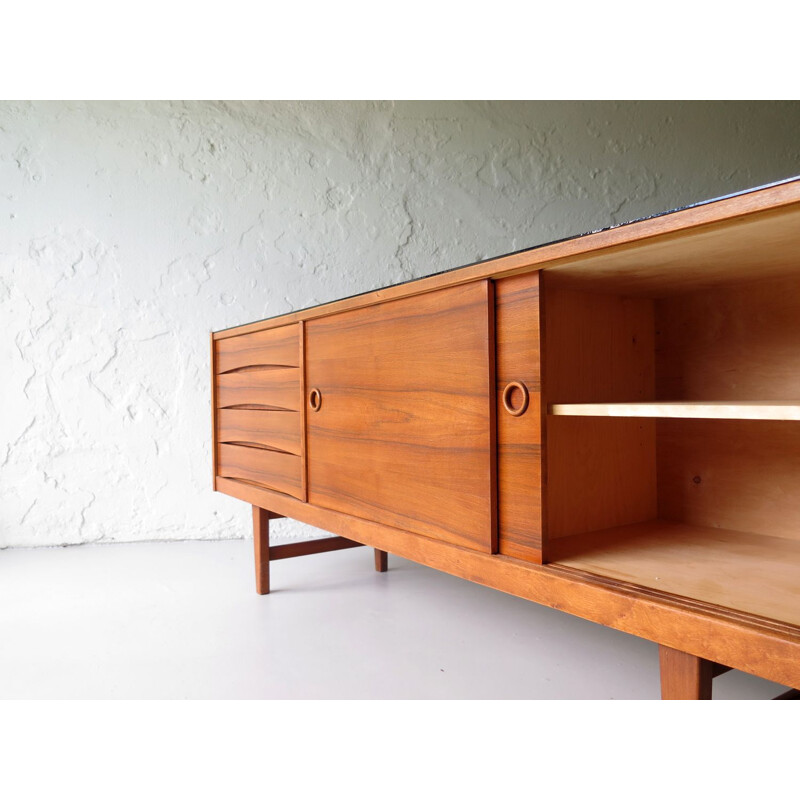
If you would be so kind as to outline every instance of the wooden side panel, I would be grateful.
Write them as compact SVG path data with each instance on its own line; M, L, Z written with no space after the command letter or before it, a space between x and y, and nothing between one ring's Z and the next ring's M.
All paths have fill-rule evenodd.
M216 354L215 343L212 332L210 339L210 366L211 400L211 437L212 473L212 486L216 491L217 463L217 447L218 441L217 426L218 422L216 393L217 389L215 373L216 371Z
M654 400L655 368L655 340L654 303L651 299L575 291L551 286L548 275L544 275L545 357L547 403L628 402Z
M224 339L216 340L217 356L217 371L221 373L245 367L264 365L299 366L298 331L297 323Z
M307 397L306 380L305 337L305 322L302 321L298 323L299 328L300 370L301 391L300 430L300 452L302 460L301 480L302 488L302 498L307 501L307 455L306 438L307 424L306 417L308 410L307 404L305 398Z
M551 417L547 419L548 443L548 543L561 537L653 519L657 512L656 453L655 420L645 419Z
M219 470L218 474L223 477L242 479L285 493L302 500L301 461L300 457L290 454L259 448L227 444L220 444L218 448Z
M218 441L222 443L243 443L257 444L301 456L301 435L300 416L298 412L237 409L219 409L218 414Z
M542 563L542 438L540 358L539 273L529 273L497 281L495 285L496 335L496 363L498 478L498 537L500 553L536 563ZM518 417L508 413L502 405L502 392L512 382L522 383L530 394L528 409Z
M268 368L222 374L218 376L217 403L220 408L238 406L257 405L286 410L299 411L302 404L300 371L296 368Z
M655 420L552 416L546 416L546 500L548 541L565 536L642 521L657 516ZM651 299L587 293L551 286L546 275L541 279L545 289L543 309L545 324L543 371L546 377L546 403L618 402L654 400L654 305Z
M800 426L794 422L715 420L658 420L658 435L659 515L665 519L712 527L726 528L800 540Z
M668 401L800 401L800 253L796 258L797 274L789 279L751 281L745 284L656 300L656 387L658 399Z
M306 383L308 392L317 388L322 395L320 411L307 410L308 498L311 503L488 552L493 550L497 530L491 495L494 479L492 362L494 354L491 285L485 281L309 321L306 325Z

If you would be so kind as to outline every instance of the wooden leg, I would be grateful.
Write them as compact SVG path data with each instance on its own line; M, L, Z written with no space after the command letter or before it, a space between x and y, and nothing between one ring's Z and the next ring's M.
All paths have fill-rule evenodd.
M269 549L269 526L270 512L253 505L253 531L256 579L256 592L261 595L268 594L270 590L269 571L270 554Z
M712 682L715 663L668 647L660 645L659 650L661 678L661 694L663 700L710 700L712 695Z
M253 518L253 532L256 586L257 593L261 595L270 594L270 561L361 546L361 543L339 536L284 544L270 548L269 539L269 520L280 516L256 506L252 506ZM375 569L380 572L386 572L388 568L387 552L375 549Z

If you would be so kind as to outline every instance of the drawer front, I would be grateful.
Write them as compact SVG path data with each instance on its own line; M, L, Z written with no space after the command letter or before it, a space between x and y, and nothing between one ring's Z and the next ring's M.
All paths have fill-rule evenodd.
M298 342L298 323L271 329L224 339L216 340L216 368L218 372L223 373L246 367L273 365L295 367L300 367L300 352Z
M495 281L498 481L498 533L500 553L536 563L542 563L543 516L542 511L542 429L540 352L539 272L532 272Z
M218 440L222 443L247 443L263 445L270 448L301 456L301 429L298 423L298 416L295 412L241 409L223 409L218 410Z
M279 328L217 340L214 344L215 475L247 481L305 500L304 416L302 355L303 329L302 322Z
M220 444L218 448L218 473L221 477L234 478L260 484L300 499L303 499L301 474L302 464L299 456L251 446Z
M301 377L299 368L254 367L243 370L218 375L218 408L243 407L275 409L299 412L302 406L301 385Z

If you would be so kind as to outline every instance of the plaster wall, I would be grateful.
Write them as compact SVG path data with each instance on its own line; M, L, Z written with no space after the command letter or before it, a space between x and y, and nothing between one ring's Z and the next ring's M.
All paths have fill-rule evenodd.
M238 537L249 533L249 508L211 490L208 331L263 318L800 173L800 103L511 102L4 102L0 112L0 547L123 541ZM282 520L276 533L294 537L308 532L297 523Z

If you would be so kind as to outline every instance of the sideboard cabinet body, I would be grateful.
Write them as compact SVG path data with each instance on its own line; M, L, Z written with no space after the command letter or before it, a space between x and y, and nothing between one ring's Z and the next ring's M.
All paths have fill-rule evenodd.
M792 181L624 226L529 250L394 287L211 335L215 488L277 515L295 517L348 538L650 639L697 658L761 675L791 686L800 686L800 225L800 182Z

